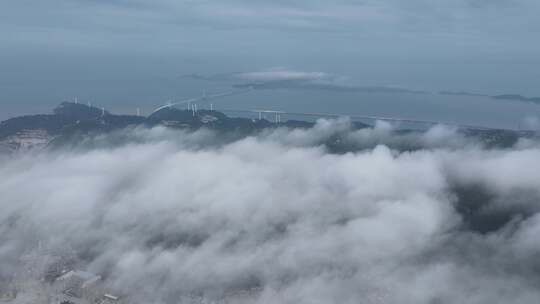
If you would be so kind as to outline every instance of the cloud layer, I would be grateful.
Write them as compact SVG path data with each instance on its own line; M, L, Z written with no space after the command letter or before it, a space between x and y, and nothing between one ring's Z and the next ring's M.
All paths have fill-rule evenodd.
M71 246L89 271L104 275L108 284L128 295L134 303L220 302L299 303L537 303L540 298L538 265L540 218L537 214L540 195L540 171L536 166L540 149L531 143L510 149L485 149L450 130L438 127L426 133L401 137L384 124L369 130L352 131L346 122L320 121L313 129L269 131L256 136L217 145L212 144L216 135L209 132L181 133L160 129L127 131L130 138L139 138L121 146L17 156L3 159L0 166L0 278L5 279L18 270L18 257L41 242L53 247ZM345 135L356 144L355 153L331 154L322 144L337 133ZM417 148L404 153L387 147L398 141L416 141ZM110 138L102 137L97 141L108 142Z
M281 68L268 69L270 70L254 72L250 72L234 74L233 76L238 79L246 81L264 82L271 81L312 81L323 80L331 76L323 72L310 72L298 71Z

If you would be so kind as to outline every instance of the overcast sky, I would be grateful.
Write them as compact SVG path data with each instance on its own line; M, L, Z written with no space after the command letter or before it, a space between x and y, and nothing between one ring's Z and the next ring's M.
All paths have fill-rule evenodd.
M149 101L161 98L166 86L182 85L176 76L189 73L207 73L246 72L282 67L301 71L322 72L343 76L365 85L390 85L431 90L463 90L486 93L518 93L531 96L540 95L539 22L540 2L535 0L340 0L333 1L307 0L274 1L252 0L156 0L152 1L132 0L6 0L0 2L0 100L6 112L36 111L75 94L111 101L142 99Z

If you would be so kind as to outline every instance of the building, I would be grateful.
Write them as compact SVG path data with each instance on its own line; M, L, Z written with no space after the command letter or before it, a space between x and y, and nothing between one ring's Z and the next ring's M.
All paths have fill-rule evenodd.
M53 288L55 296L54 302L61 304L61 303L68 304L70 303L75 304L84 304L95 303L102 296L100 284L101 277L97 275L88 272L76 270L72 270L58 277L53 284Z

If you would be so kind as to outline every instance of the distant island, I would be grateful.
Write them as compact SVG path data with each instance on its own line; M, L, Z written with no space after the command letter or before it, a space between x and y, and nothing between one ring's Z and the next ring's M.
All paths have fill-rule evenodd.
M531 103L540 104L540 97L527 97L517 94L510 94L492 95L473 93L461 91L456 92L452 91L440 91L439 94L442 95L463 96L482 97L486 97L497 100L505 100L514 101L527 102Z
M457 91L445 90L437 92L424 91L391 86L347 85L339 82L335 82L333 77L323 77L324 73L318 77L308 74L303 77L293 77L280 79L279 77L272 78L272 71L248 73L237 72L208 75L203 75L195 73L179 76L182 78L187 78L205 81L222 81L233 82L232 87L241 89L266 90L275 90L279 89L300 90L326 91L356 93L377 93L400 94L434 94L454 96L484 97L496 100L504 100L526 102L540 104L540 97L528 97L518 94L506 94L494 95L479 93L475 93L464 91ZM261 80L253 80L245 79L252 74L257 74L266 75L269 79ZM300 71L295 73L302 76ZM281 72L287 72L286 70Z
M258 83L245 83L232 85L235 88L249 88L262 90L267 89L285 89L308 90L335 91L333 92L348 92L371 93L396 93L419 94L428 94L424 91L406 89L402 88L379 86L348 86L329 83L319 83L299 81L293 81L287 80L285 81L274 81Z
M279 78L272 78L272 72L258 72L254 74L270 74L266 80L245 79L247 75L253 73L229 73L210 75L206 76L195 73L179 76L182 78L186 78L205 81L224 81L233 82L232 87L244 89L249 88L259 90L284 89L297 90L312 90L323 91L346 92L373 93L397 93L420 94L427 94L430 92L390 86L370 86L348 85L336 82L330 77L322 77L322 75L316 75L320 77L313 78L308 75L302 75L305 77ZM295 72L301 75L301 72Z
M451 91L440 91L439 94L441 95L445 95L462 96L466 96L485 97L490 97L489 95L483 94L472 93L461 91L457 92Z
M504 94L502 95L491 96L491 98L495 99L504 100L510 100L528 102L540 104L540 97L527 97L517 94Z

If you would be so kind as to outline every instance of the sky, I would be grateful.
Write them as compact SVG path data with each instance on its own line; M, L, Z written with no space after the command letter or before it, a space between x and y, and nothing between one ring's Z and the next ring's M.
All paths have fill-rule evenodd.
M277 1L157 0L153 1L127 0L8 0L0 2L0 101L4 118L11 115L49 111L52 106L75 96L124 111L136 104L149 108L164 103L165 99L197 95L206 85L194 85L183 80L179 76L192 73L212 75L221 73L242 72L247 73L279 68L312 73L325 73L337 76L359 85L381 85L433 91L444 90L460 90L490 94L516 93L528 96L539 96L540 62L537 55L540 51L538 14L540 3L534 0L397 0Z

